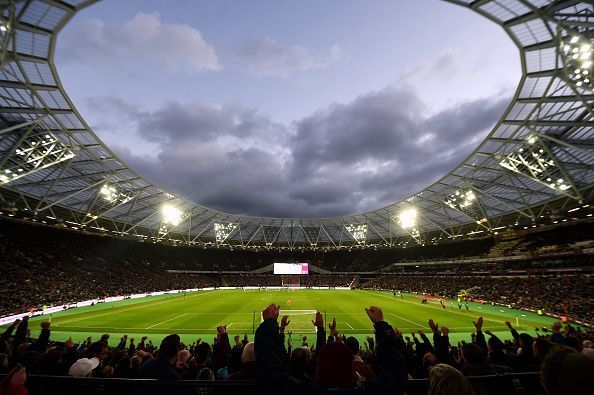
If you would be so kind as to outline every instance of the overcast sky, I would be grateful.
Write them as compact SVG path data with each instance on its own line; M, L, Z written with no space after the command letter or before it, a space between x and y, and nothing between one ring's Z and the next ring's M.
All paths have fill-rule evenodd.
M520 78L519 52L500 27L482 17L458 6L436 0L249 0L105 0L79 13L58 37L56 61L63 84L84 118L113 151L146 178L184 197L217 210L240 214L289 217L320 217L352 214L376 209L408 196L440 178L468 155L488 133L508 105Z

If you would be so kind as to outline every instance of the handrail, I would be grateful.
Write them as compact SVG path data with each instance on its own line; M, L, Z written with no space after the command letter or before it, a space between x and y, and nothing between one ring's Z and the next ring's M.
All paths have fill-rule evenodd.
M185 387L190 386L213 387L252 387L257 385L256 380L207 381L209 380L167 380L136 378L113 378L91 377L56 376L52 375L31 375L27 374L27 381L63 382L72 385L80 384L95 385L117 384L130 385L151 385ZM479 376L466 376L472 382L479 382L509 379L536 378L540 376L540 372L518 372ZM428 378L420 379L409 379L406 384L414 386L428 384ZM0 380L8 375L6 374L0 374Z

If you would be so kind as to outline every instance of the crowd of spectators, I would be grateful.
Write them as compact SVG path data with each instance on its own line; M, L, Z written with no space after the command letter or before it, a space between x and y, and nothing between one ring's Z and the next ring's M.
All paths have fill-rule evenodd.
M487 274L491 275L522 274L540 274L556 272L565 272L568 270L579 271L583 273L594 273L594 255L587 254L562 257L553 257L538 259L467 262L463 263L457 262L446 263L416 262L419 264L395 264L383 272L393 272L415 274L444 273L467 274Z
M237 274L226 274L222 276L222 282L223 286L238 287L279 287L283 286L314 287L350 287L355 277L354 275L328 275L324 274L292 275L257 274L249 273L239 273Z
M325 323L321 312L312 316L312 331L316 332L315 343L291 335L290 316L279 317L279 306L272 304L263 310L261 323L252 338L246 334L230 334L225 326L217 327L214 342L198 339L190 344L184 344L176 333L165 337L158 348L146 335L137 340L125 336L115 340L105 333L97 342L90 338L82 343L52 341L50 322L43 322L38 339L27 338L29 320L15 321L0 337L0 373L8 373L0 387L0 395L55 394L154 394L161 393L202 394L212 392L205 381L218 381L255 380L255 387L220 387L217 393L302 394L404 394L427 393L431 395L567 394L578 395L592 394L591 374L594 370L593 334L577 331L572 326L555 323L546 336L533 337L527 333L518 333L511 323L507 322L513 340L502 340L491 332L479 316L472 322L475 329L468 340L452 344L447 326L429 319L427 328L409 334L389 325L379 307L365 308L375 334L362 342L351 336L343 335L335 320ZM41 384L27 383L27 375L42 375L131 379L136 378L169 380L171 385L180 380L202 380L189 387L169 388L157 386L138 387L136 392L118 382L103 384L98 391L91 382ZM539 371L541 375L504 376L478 381L477 377L490 375ZM428 378L428 391L408 383L411 378Z
M525 308L535 310L542 310L547 313L553 313L590 322L594 322L594 299L591 294L594 287L594 277L587 275L525 276L514 277L488 276L450 276L418 275L383 275L364 283L363 288L373 289L396 290L438 296L447 298L456 299L462 294L473 300L495 302L519 308Z
M476 330L467 342L450 344L447 328L429 320L428 336L422 331L405 335L384 321L381 310L375 307L366 309L376 334L360 344L356 338L343 336L334 322L325 324L319 312L312 320L317 335L315 344L308 345L290 335L290 316L278 321L278 306L272 305L263 310L263 320L253 339L238 333L231 342L225 327L218 327L213 342L198 340L191 344L182 344L178 335L167 336L158 348L148 337L112 339L106 334L96 343L90 338L81 344L51 341L50 323L42 323L41 335L36 340L28 337L28 320L17 321L0 336L0 373L9 373L0 386L0 395L25 395L26 374L70 375L115 378L139 378L221 380L257 380L257 393L328 393L339 389L345 393L402 394L415 392L406 386L409 378L429 378L429 394L571 393L580 394L592 389L583 381L593 365L592 334L577 332L570 326L554 325L549 335L536 338L524 333L520 334L508 323L514 341L503 341L484 328L481 317L473 323ZM0 276L6 280L0 290L0 315L13 314L34 306L63 304L104 297L177 289L225 286L281 286L286 282L295 285L295 279L276 275L240 273L262 267L274 261L307 261L335 271L374 271L404 250L311 252L290 256L272 252L241 252L162 246L0 221ZM369 289L389 289L456 298L463 290L467 298L508 304L514 307L536 309L591 321L594 304L591 296L594 280L590 275L522 276L493 276L384 274L367 276L314 274L299 277L299 286L360 286ZM517 381L508 378L494 382L468 381L466 377L499 373L541 371L540 380L530 376ZM459 257L476 249L486 252L493 241L486 239L482 241L453 242L448 254ZM94 393L88 385L51 388L26 384L33 394ZM129 395L116 385L102 388L100 393ZM199 270L209 268L210 273L169 272L173 270ZM207 393L209 389L187 387L188 393ZM160 393L158 388L141 389L142 394ZM436 257L437 250L426 254Z
M379 251L367 250L323 252L304 252L299 256L281 256L273 252L234 251L157 245L86 234L2 220L0 224L0 276L6 280L0 291L0 316L14 314L43 306L66 304L90 299L176 289L228 286L284 286L283 277L269 274L242 273L243 269L257 269L272 261L314 261L317 265L342 272L350 270L363 271L377 268L405 250ZM408 265L406 270L423 271L424 276L381 275L363 286L369 288L393 288L414 292L453 297L463 290L468 290L472 298L491 301L578 317L582 319L591 319L593 303L589 294L593 280L587 275L521 277L505 271L527 268L527 272L544 268L566 268L569 262L583 270L592 268L592 256L584 255L570 258L515 262L439 265ZM359 286L353 281L354 275L317 275L301 276L298 286ZM493 243L487 239L482 241L471 240L451 243L449 253L460 256L462 248L469 254L475 249L486 251ZM545 234L547 241L551 234L545 232L529 236L540 241ZM480 276L465 275L465 271L475 271L488 270ZM217 269L206 273L190 273L207 267ZM575 233L572 229L564 239L576 240ZM461 274L454 277L443 275L446 270ZM173 273L169 270L184 270L188 272ZM429 246L417 250L437 248ZM234 268L242 269L232 274ZM584 231L588 237L592 231Z
M126 260L107 261L101 258L79 260L75 258L65 260L37 249L29 250L17 249L0 242L0 277L5 279L0 290L0 316L18 313L43 306L59 305L112 296L121 296L174 289L198 288L212 286L214 280L213 276L187 273L169 273L160 268L149 265L142 261Z

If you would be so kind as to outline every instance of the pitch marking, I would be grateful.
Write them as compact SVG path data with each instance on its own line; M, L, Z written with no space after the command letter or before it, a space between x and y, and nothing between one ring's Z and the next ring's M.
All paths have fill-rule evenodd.
M172 302L172 299L176 299L175 296L174 298L167 298L164 300L159 299L154 301L148 301L136 303L131 306L122 305L118 306L114 306L106 312L97 314L87 315L87 312L73 313L72 316L82 315L83 317L62 320L57 318L55 326L59 326L62 324L68 324L73 322L82 321L89 319L97 318L109 315L119 314L125 312L138 309ZM190 296L185 299L187 299L196 297L211 293L213 291L201 291L204 293L199 293L195 295ZM112 311L116 309L119 311ZM107 307L104 309L108 309Z
M406 321L415 325L422 328L425 328L426 326L413 321L409 320L405 318L392 313L387 312L386 314L390 315L399 319Z
M465 313L453 310L443 310L442 308L429 305L425 304L423 307L434 309L441 311L445 311L459 315L476 319L481 314L474 315L470 313ZM369 293L376 296L390 299L394 298L376 293L374 293L378 291L363 291ZM494 322L501 325L501 321L483 317L484 321L489 321ZM402 302L419 306L415 303L405 300L401 300ZM428 326L423 326L426 327Z
M151 326L145 328L145 329L149 329L162 324L173 320L181 317L187 315L187 313L183 313L170 319L160 322Z

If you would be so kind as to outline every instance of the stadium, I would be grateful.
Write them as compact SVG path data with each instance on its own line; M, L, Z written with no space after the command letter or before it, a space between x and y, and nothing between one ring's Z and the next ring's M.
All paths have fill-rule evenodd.
M594 81L594 4L587 0L447 0L451 7L464 7L502 29L520 52L521 79L501 117L470 154L435 182L384 207L351 215L320 217L267 217L224 212L192 201L152 181L115 154L80 115L61 82L55 58L58 36L79 12L93 7L97 0L0 0L0 238L2 286L0 290L0 394L110 394L187 392L192 393L285 393L478 394L591 394L594 359L594 218Z

